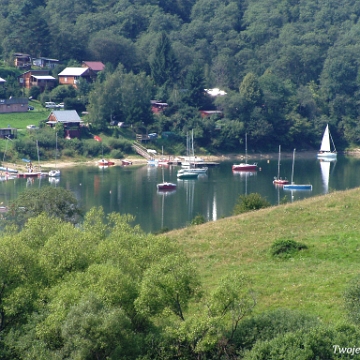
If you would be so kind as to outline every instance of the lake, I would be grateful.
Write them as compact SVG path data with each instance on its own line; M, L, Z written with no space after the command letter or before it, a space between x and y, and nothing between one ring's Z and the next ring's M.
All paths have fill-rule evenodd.
M180 167L172 166L163 168L148 165L123 167L116 166L103 169L96 166L87 166L61 169L61 179L57 182L50 182L48 178L36 179L17 179L0 182L0 200L5 206L27 187L38 187L46 185L60 186L72 191L85 211L95 206L102 206L106 213L118 212L135 216L134 224L138 224L145 232L156 232L163 228L173 229L188 226L195 216L202 215L208 222L231 215L239 195L257 192L267 199L271 204L276 205L284 201L296 201L301 199L326 193L330 191L350 189L360 186L360 159L339 155L337 161L329 163L322 163L316 159L316 154L304 157L299 152L295 161L294 182L305 184L312 184L312 191L286 191L271 182L277 174L277 157L267 160L265 156L258 160L259 171L253 172L233 172L231 168L233 162L223 161L217 166L209 168L207 173L194 180L177 180L176 174ZM292 163L292 155L286 154L281 162L281 176L291 179ZM158 193L156 184L162 182L163 172L165 181L177 182L177 190L167 193Z

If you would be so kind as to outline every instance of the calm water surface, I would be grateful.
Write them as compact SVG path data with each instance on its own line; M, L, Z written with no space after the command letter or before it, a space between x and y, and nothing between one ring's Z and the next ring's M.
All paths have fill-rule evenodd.
M147 232L155 232L165 227L171 229L187 226L195 216L201 214L208 221L214 221L220 218L230 216L239 195L258 192L275 206L286 197L287 201L293 201L326 193L333 190L343 190L360 186L360 159L339 155L336 162L321 164L315 155L303 159L299 154L295 162L294 181L299 184L312 184L313 191L286 191L272 184L273 177L277 175L277 159L258 159L259 171L254 173L242 172L233 173L231 169L232 162L221 162L219 166L209 168L207 175L201 175L197 180L177 180L176 174L180 167L170 167L164 168L145 165L138 167L113 167L102 169L96 167L77 167L63 170L60 180L54 184L47 179L19 179L0 182L0 200L5 206L27 187L60 186L72 191L85 211L95 206L103 206L105 213L118 212L135 216L135 224L139 224L141 228ZM157 193L156 183L162 182L162 170L165 180L177 183L177 189L170 193ZM284 156L281 163L281 175L291 180L292 156Z

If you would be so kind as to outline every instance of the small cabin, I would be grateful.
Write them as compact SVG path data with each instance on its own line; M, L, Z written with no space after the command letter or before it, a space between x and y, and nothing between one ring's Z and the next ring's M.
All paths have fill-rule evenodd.
M48 117L46 124L50 126L50 127L54 127L57 123L63 124L65 132L65 138L69 139L74 138L81 138L81 129L83 122L75 110L58 110L56 111L52 111Z
M18 82L20 86L21 87L29 89L35 86L37 86L43 91L46 89L51 89L55 87L56 83L56 79L53 77L49 75L49 71L47 70L29 70L18 76Z
M5 139L5 138L9 139L13 139L17 137L17 129L15 128L11 128L10 125L6 128L0 128L0 138Z
M79 80L80 79L84 79L90 83L95 76L95 74L90 68L86 67L66 67L62 72L58 74L59 84L62 85L70 85L76 88L76 85Z
M28 112L28 99L26 98L11 98L9 99L0 99L0 114L3 113Z
M15 53L14 56L14 64L16 68L21 69L31 69L32 61L31 57L29 54L19 53Z
M59 60L55 59L52 59L43 57L39 57L32 60L33 65L42 68L46 68L53 69L59 64Z

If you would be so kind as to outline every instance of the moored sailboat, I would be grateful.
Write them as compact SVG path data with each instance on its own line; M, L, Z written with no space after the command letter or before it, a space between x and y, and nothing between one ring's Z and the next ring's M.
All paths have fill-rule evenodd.
M337 153L334 142L330 133L328 124L327 124L324 132L321 144L320 150L317 155L318 158L327 159L336 159L337 155Z
M294 149L293 152L292 169L291 182L292 183L283 185L283 189L286 190L312 190L312 185L310 184L298 184L294 183L294 171L295 159L295 155L296 149Z
M245 163L235 164L232 165L232 170L235 171L256 171L258 166L257 167L257 163L255 163L251 164L247 163L247 132L245 135Z
M287 184L290 182L285 178L283 179L280 175L281 157L281 145L279 145L278 165L278 172L277 177L274 177L273 184L278 185L282 185Z

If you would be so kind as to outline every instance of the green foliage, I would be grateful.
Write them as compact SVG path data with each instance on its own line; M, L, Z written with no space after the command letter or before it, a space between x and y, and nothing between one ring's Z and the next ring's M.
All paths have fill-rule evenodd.
M191 222L191 225L197 225L204 224L206 222L204 216L200 214L198 214L198 216L197 214Z
M270 252L273 257L287 257L295 255L297 252L308 248L305 244L288 239L279 239L281 240L276 240L271 246Z
M112 149L114 150L111 150L109 154L110 158L116 159L120 159L124 158L124 153L120 150Z
M3 221L22 225L29 219L45 213L51 218L57 218L74 224L78 223L82 213L80 209L76 198L71 191L61 188L46 186L47 187L35 188L29 188L20 193L17 199L9 206L10 210L6 215Z
M288 360L303 359L338 359L340 356L346 359L359 358L359 356L348 353L344 356L340 355L339 350L333 346L336 345L341 348L355 348L358 346L348 345L356 342L360 332L357 328L347 325L340 325L335 327L329 327L321 326L308 329L301 329L295 332L289 332L284 335L281 335L269 341L258 341L250 352L245 353L244 360L250 360L254 359L261 360L290 359Z
M240 195L234 208L233 214L236 215L251 211L257 210L271 206L271 204L259 194L257 193L252 193L248 195Z
M349 283L344 294L345 307L346 307L347 312L349 320L353 323L357 325L359 324L360 320L360 276L357 276L349 282Z

